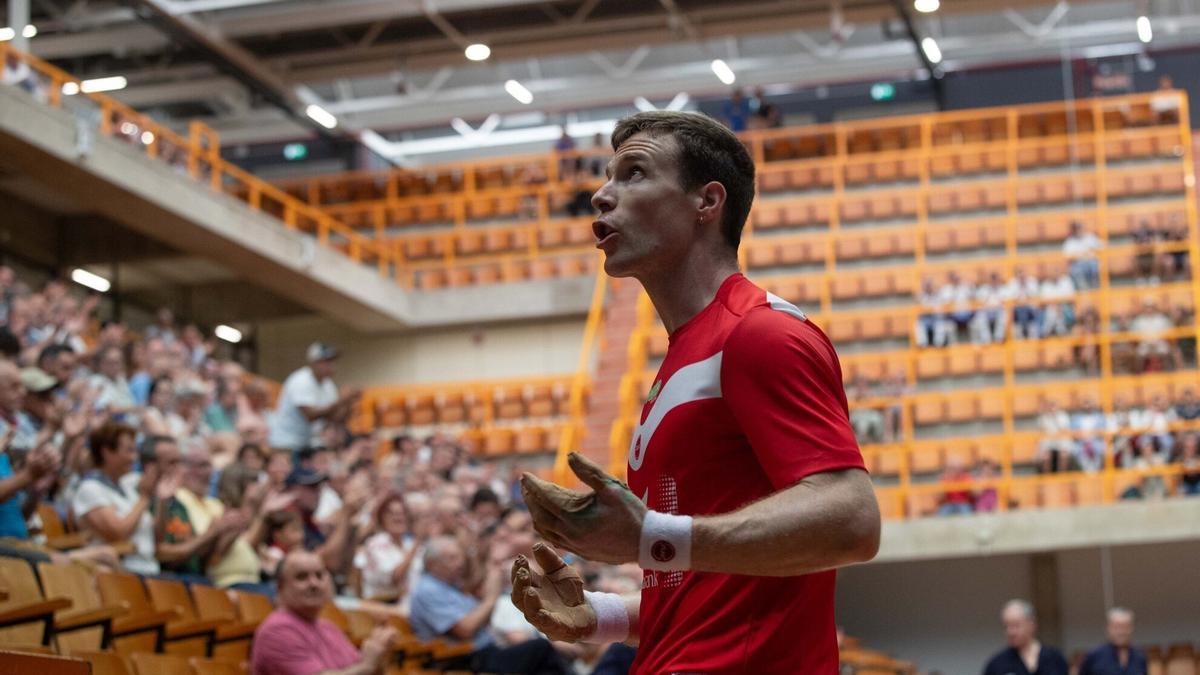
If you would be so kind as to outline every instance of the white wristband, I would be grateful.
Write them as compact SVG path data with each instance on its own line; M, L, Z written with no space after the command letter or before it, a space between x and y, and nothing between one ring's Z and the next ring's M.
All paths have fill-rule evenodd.
M596 614L597 620L597 626L595 631L584 639L585 643L604 644L611 642L622 642L628 638L630 633L629 617L623 598L618 594L598 592L584 591L585 598L589 603Z
M644 520L640 538L639 555L639 564L643 569L661 571L680 571L690 569L693 517L648 511Z

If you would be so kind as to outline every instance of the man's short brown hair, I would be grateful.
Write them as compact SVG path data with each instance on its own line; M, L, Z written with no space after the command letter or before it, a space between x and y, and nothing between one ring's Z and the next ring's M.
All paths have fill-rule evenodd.
M109 451L118 449L121 436L128 436L132 439L136 439L137 431L131 426L122 422L112 421L107 421L89 435L89 448L94 468L99 469L103 462L103 451L106 447Z
M702 113L667 111L646 111L624 118L617 123L612 136L612 144L614 151L636 134L645 133L655 136L670 134L675 138L680 148L679 162L682 187L690 191L712 181L720 182L725 188L727 196L721 224L721 232L726 242L736 251L753 201L755 189L755 165L744 145L729 129Z

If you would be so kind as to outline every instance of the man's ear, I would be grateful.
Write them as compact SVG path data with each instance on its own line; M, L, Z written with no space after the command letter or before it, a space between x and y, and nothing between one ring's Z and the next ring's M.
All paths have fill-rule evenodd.
M719 222L719 219L723 212L727 197L727 193L724 185L716 181L710 181L700 188L697 195L698 209L697 218L698 222L706 224Z

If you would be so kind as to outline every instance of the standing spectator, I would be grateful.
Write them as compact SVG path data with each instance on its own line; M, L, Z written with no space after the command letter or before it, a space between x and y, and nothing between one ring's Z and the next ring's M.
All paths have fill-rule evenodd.
M161 307L156 314L156 323L150 326L145 329L145 335L147 339L157 338L161 340L164 345L170 346L177 340L174 314L168 307Z
M270 425L269 418L272 412L269 408L269 397L266 387L260 379L253 378L243 386L243 394L239 397L236 427L236 431L244 441L266 446Z
M889 400L889 404L884 410L885 419L884 442L890 443L902 435L902 429L904 397L911 393L911 388L907 382L905 375L897 372L884 381L881 390L881 395Z
M948 316L954 324L954 330L949 331L951 343L957 342L957 332L966 330L976 314L972 306L975 296L975 290L972 284L963 279L956 271L949 271L947 278L947 283L939 290L939 294L944 304L949 305L951 309Z
M1040 297L1044 302L1040 333L1043 338L1052 335L1065 336L1069 334L1074 323L1074 311L1073 300L1076 290L1070 275L1065 273L1056 279L1048 276L1042 281L1040 289Z
M1079 668L1078 675L1148 675L1147 657L1138 649L1130 644L1134 628L1134 616L1132 611L1121 607L1115 607L1107 611L1107 623L1106 630L1108 642L1094 649L1087 654Z
M1151 298L1145 298L1141 312L1131 322L1130 329L1138 338L1136 350L1138 373L1144 373L1166 369L1171 357L1171 348L1166 337L1174 326L1170 318L1158 308L1157 303Z
M982 306L976 313L975 318L971 325L972 339L977 345L1004 342L1007 322L1007 314L1003 306L1009 298L1010 286L1003 282L999 272L994 270L989 273L988 280L977 288L975 300Z
M1069 273L1077 290L1087 290L1099 287L1099 263L1096 253L1105 246L1095 234L1085 229L1081 222L1073 221L1070 225L1070 233L1063 243L1063 255L1069 260Z
M1037 307L1036 302L1040 294L1040 288L1037 280L1025 272L1023 268L1016 268L1014 272L1014 278L1009 281L1006 297L1014 301L1013 313L1014 331L1014 337L1036 339L1040 337L1041 313Z
M129 380L130 388L135 400L140 407L148 404L153 384L160 378L168 376L170 363L168 351L162 339L156 338L151 338L145 341L143 360L143 367L136 372Z
M332 580L321 559L312 553L300 551L289 554L281 563L278 578L278 593L279 605L255 631L252 652L252 672L256 675L306 675L320 673L328 675L373 675L382 671L390 648L399 635L391 625L378 626L362 644L361 652L354 647L339 629L327 620L320 618L321 611L333 598Z
M946 345L948 338L948 327L944 312L945 301L935 287L932 278L925 278L918 293L918 300L923 309L922 313L918 317L916 327L916 342L919 347L926 347L930 346L941 347Z
M309 346L306 353L307 365L290 374L283 385L272 421L269 445L274 448L285 448L295 452L310 445L321 429L323 424L342 422L347 418L354 404L360 399L361 390L352 388L340 394L333 378L338 351L334 348L321 342L315 342Z
M1196 432L1188 432L1181 437L1179 462L1183 470L1180 483L1180 493L1184 495L1200 495L1200 435Z
M1070 420L1068 414L1060 408L1058 403L1052 399L1045 399L1042 405L1042 412L1037 420L1042 436L1039 442L1037 464L1041 473L1055 473L1073 470L1073 441L1070 431Z
M1028 673L1032 675L1068 675L1069 669L1066 660L1056 648L1041 644L1036 637L1036 616L1033 606L1024 600L1012 600L1005 605L1002 615L1006 638L1007 647L992 657L984 668L983 675L1010 675L1014 673Z
M943 492L941 502L937 512L939 516L968 515L974 512L971 491L960 487L948 488ZM953 485L971 481L971 476L959 458L954 455L947 458L945 469L941 477L941 482L945 485Z
M555 153L560 156L559 163L559 181L573 180L579 167L580 159L575 155L576 143L572 136L568 133L567 128L563 125L560 137L555 143L553 148Z
M742 132L747 129L751 114L750 101L745 98L741 90L735 88L731 93L730 99L724 103L722 107L721 118L727 127L734 132Z
M165 509L165 502L178 490L179 476L175 474L160 482L158 466L148 466L141 475L131 472L137 455L134 443L136 432L132 427L118 422L107 422L91 434L89 444L94 470L83 479L71 502L71 511L84 532L88 533L93 541L112 544L131 541L134 551L122 559L123 566L131 572L147 575L159 574L160 567L155 555L155 526L150 511L151 502L156 500Z
M204 419L208 428L217 433L234 432L237 428L237 421L239 409L238 403L242 393L242 386L241 379L243 374L241 368L235 364L227 364L222 369L217 379L216 393L215 400L207 406L204 412Z
M488 628L491 615L508 575L501 561L494 561L488 566L479 597L468 594L463 589L467 571L467 555L457 539L443 536L432 539L428 544L424 562L425 572L412 592L410 620L415 634L422 639L448 638L456 642L470 642L476 650L447 669L466 669L472 672L533 673L541 674L569 673L570 669L546 639L540 638L503 648L496 646L494 637Z

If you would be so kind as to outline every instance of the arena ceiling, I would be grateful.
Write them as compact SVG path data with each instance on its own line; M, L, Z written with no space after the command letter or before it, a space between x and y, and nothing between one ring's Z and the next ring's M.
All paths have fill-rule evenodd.
M1200 0L1062 0L944 0L935 14L916 13L910 0L136 0L29 0L37 33L30 50L83 78L125 75L129 86L113 95L164 120L204 118L230 143L277 141L324 133L361 138L383 155L402 131L467 136L491 115L513 116L629 106L639 96L661 107L681 93L692 97L716 95L729 89L713 75L712 60L723 59L737 76L737 86L773 85L798 87L857 80L909 80L930 76L913 38L935 37L945 58L939 68L952 71L1006 63L1142 52L1134 19L1147 13L1154 27L1153 49L1200 45ZM303 112L313 104L333 113L339 124L331 133L320 130ZM491 46L491 58L477 63L464 58L463 47L478 42ZM518 80L533 96L525 105L505 91L507 80ZM456 116L470 126L453 129L446 122Z

